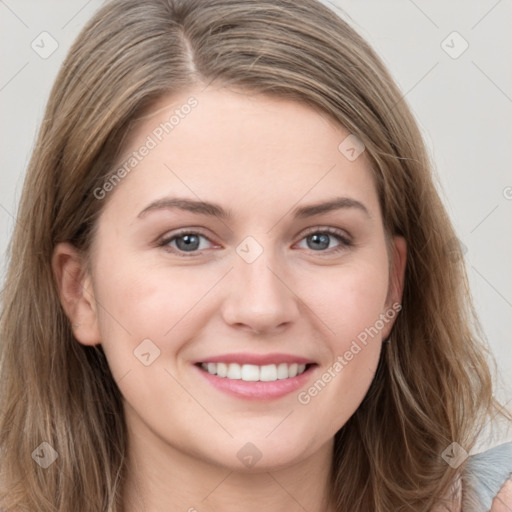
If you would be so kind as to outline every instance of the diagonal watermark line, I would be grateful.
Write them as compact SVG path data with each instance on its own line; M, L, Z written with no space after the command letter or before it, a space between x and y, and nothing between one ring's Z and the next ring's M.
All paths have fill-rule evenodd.
M30 62L26 62L8 81L1 87L0 88L0 92L24 69L29 63Z
M274 229L274 228L293 208L295 206L316 186L317 186L320 181L324 179L326 175L330 173L332 169L336 168L336 164L333 164L329 170L315 183L311 186L311 188L304 193L289 209L287 212L285 212L269 230L267 234Z
M132 334L121 322L117 320L117 318L109 312L107 308L106 308L98 301L96 297L94 297L94 302L114 320L127 334L131 336ZM94 296L95 295L88 290L86 290L82 283L72 275L69 271L65 270L75 283L79 285L82 291L86 291L88 293L92 293L90 294Z
M119 385L119 383L133 370L129 369L121 378L116 381L117 385Z
M1 204L0 203L0 208L1 208L14 220L15 224L16 224L20 225L22 229L26 232L28 231L26 227L22 224L20 223L19 219L15 216Z
M180 322L181 322L186 315L208 294L209 294L214 287L235 267L231 267L224 275L205 292L202 297L200 297L198 301L180 318L163 336L167 336L172 329Z
M80 75L75 74L74 77L90 92L95 96L94 101L100 104L100 106L109 112L114 118L115 112L104 102L102 97L96 93L94 95L94 88L86 80L79 76ZM62 68L73 65L73 62L64 61L62 64Z
M512 98L511 98L497 85L495 81L486 74L474 61L471 61L474 66L494 85L510 102L512 102Z
M265 438L269 437L289 416L295 411L293 410L292 410L267 434L266 433Z
M269 471L268 474L288 495L291 499L297 503L297 504L303 511L308 512L308 510L291 494Z
M189 185L185 183L181 177L179 177L177 173L170 167L166 164L162 164L179 179L183 184L186 187L200 200L202 201L202 198L198 196L198 195ZM222 219L219 219L230 232L232 232L233 231L230 226L225 223Z
M478 25L494 10L497 5L501 3L502 0L498 0L475 24L475 25L472 26L471 29L472 30Z
M55 460L54 464L58 465L59 469L59 476L62 476L68 479L71 485L76 485L76 478L67 473L59 462L60 455L59 453L59 457ZM96 507L98 501L97 496L93 497L89 493L84 491L82 494L83 498L90 503L91 507L89 508L92 510ZM60 439L59 437L55 437L50 444L48 439L46 442L54 449L58 452L58 445L54 446L51 444L57 441L57 443ZM85 424L84 423L83 417L81 417L80 420L81 425ZM38 471L35 466L31 473L34 473ZM40 468L44 471L46 469Z
M432 18L427 15L413 0L409 0L409 2L415 6L438 30L439 28L439 27L432 19Z
M27 29L29 28L27 24L14 12L12 8L11 8L6 4L4 0L0 0L0 3L4 5Z
M473 270L478 273L483 280L497 293L510 307L512 307L512 303L507 300L499 291L472 265Z
M483 426L481 430L483 431L497 416L497 415L501 413L501 411L505 410L508 405L508 404L512 404L512 398L505 403L506 404L501 405L499 409Z
M498 494L494 497L494 501L498 502L501 504L501 508L499 509L503 512L512 512L512 506L509 506L509 503L510 503L507 498L507 503L505 503ZM485 484L488 489L492 491L489 487ZM493 510L495 508L494 504L493 506ZM506 485L507 481L503 484Z
M61 30L65 28L83 9L93 0L89 0L70 18L61 28Z
M438 66L439 62L439 60L408 90L398 99L398 101L393 104L389 110L393 110L395 107L397 105L414 89L432 72L434 68Z
M488 213L474 228L469 232L472 233L488 218L499 206L500 205L496 205L495 208Z
M95 298L95 303L109 315L122 329L124 329L127 334L131 335L130 331L120 322ZM87 291L80 281L73 276L69 271L66 271L71 278L72 278L74 282L80 286L82 292L86 290L89 294L91 292ZM1 203L0 207L14 219L16 223L20 225L26 232L28 230L21 224L19 222Z
M285 285L287 289L295 295L299 301L311 311L324 325L333 335L337 335L336 334L319 316L301 299L284 281L267 265L266 265L269 270Z
M200 92L199 94L203 93L206 89L210 87L215 81L215 78L212 78L205 86Z
M342 19L346 18L347 16L351 19L350 15L344 11L342 10L341 6L336 4L333 2L329 0L326 0L330 5L333 10L335 10Z
M208 499L209 496L218 489L233 472L234 471L230 471L208 494L202 499L202 503L203 502Z
M113 319L129 336L132 333L113 315L95 298L95 303ZM78 279L77 279L68 271L66 271L68 275L72 278L74 282L80 286L82 292L86 291L89 293ZM0 207L9 215L14 219L16 223L20 225L22 229L27 230L9 211L0 203Z
M110 106L105 103L101 97L97 94L96 93L95 101L101 104L101 106L105 109L114 117L115 115L114 111L110 108ZM80 76L76 75L76 77L89 91L90 92L94 94L94 92L93 87L89 85L86 81L81 78Z
M169 370L165 369L165 370L174 380L199 406L222 428L230 437L234 439L234 437L206 408L206 407L201 404L188 389L185 388L172 374Z

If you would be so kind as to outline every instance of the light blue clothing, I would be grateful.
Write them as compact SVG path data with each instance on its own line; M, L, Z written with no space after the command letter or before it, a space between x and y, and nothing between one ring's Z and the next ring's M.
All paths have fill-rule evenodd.
M493 500L507 480L512 476L512 442L507 442L481 453L469 457L462 475L462 512L488 512L491 508Z

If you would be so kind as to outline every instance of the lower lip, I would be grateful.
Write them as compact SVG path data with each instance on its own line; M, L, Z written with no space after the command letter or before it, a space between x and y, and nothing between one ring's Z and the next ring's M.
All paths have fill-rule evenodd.
M240 379L229 379L225 377L220 377L211 374L196 365L194 367L209 383L218 389L232 396L249 400L268 400L277 399L298 390L306 384L313 374L317 366L314 364L307 368L303 373L295 377L273 381L266 382L260 381L244 381Z

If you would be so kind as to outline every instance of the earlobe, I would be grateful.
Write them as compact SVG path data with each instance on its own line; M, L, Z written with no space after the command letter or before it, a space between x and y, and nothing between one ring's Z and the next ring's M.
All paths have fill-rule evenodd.
M91 280L79 251L72 245L68 243L60 243L55 248L52 259L52 268L56 281L62 306L72 325L74 334L77 340L84 345L95 345L101 343L97 313L97 309Z

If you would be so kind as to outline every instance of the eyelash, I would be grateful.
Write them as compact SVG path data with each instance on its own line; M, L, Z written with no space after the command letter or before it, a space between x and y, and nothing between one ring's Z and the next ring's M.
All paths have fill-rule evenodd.
M309 236L313 234L328 234L336 237L340 243L340 244L333 248L319 251L311 251L313 252L333 254L345 250L353 245L353 242L338 229L330 227L315 227L307 230L302 236L301 241ZM200 250L192 251L188 253L179 249L169 247L168 244L184 235L196 235L204 237L211 242L207 236L200 231L197 231L184 229L165 238L158 242L158 246L164 248L168 251L184 257L192 257L197 256L201 252Z

